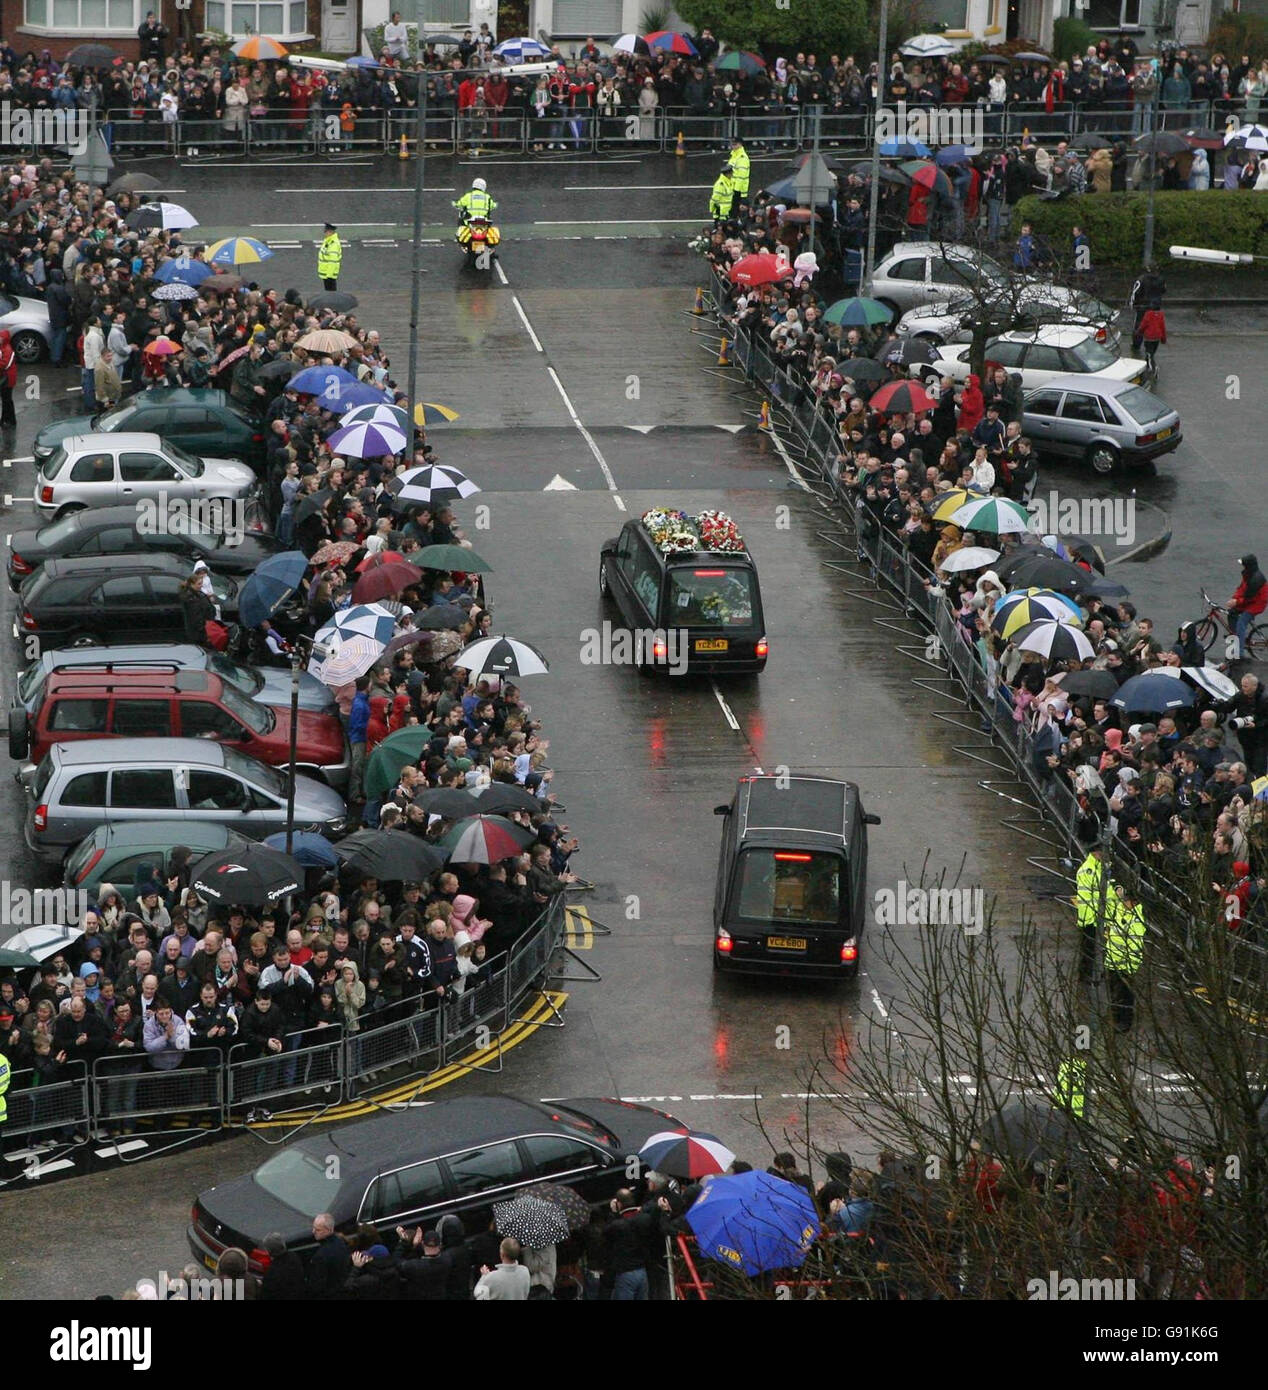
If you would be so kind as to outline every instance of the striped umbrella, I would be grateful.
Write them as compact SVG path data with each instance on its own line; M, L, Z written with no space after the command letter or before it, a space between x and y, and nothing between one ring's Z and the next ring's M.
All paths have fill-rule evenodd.
M902 414L933 410L938 403L917 383L908 381L895 381L887 384L874 393L869 402L872 409L885 414Z
M196 286L215 274L214 269L205 262L184 256L179 256L163 262L155 272L154 279L163 284L176 283L183 283Z
M461 650L456 657L456 663L475 676L487 674L517 679L525 676L548 673L549 669L546 659L535 647L504 635L480 639Z
M528 830L501 816L489 815L476 815L459 822L437 842L448 850L450 861L456 863L477 863L494 864L521 854L537 837L534 831Z
M551 55L550 48L537 40L527 37L517 37L504 40L493 49L493 55L509 65L514 65L537 59L548 59Z
M1075 599L1050 588L1032 586L1013 588L996 600L993 611L998 612L1005 604L1014 599L1022 597L1039 598L1062 603L1068 611L1063 614L1059 610L1052 614L1060 620L1070 622L1081 628L1084 626L1085 618L1083 611Z
M221 239L206 249L206 260L213 265L228 265L232 266L261 263L275 255L263 242L254 238L245 236Z
M309 664L308 671L329 687L335 689L358 679L368 671L382 657L386 644L375 639L362 636L355 636L339 641L337 648L324 661L314 657ZM319 633L317 640L322 640Z
M275 61L288 57L288 51L279 41L265 35L253 34L232 46L234 56L251 61Z
M719 59L715 65L716 71L737 71L751 76L766 68L766 61L759 55L750 51L732 50Z
M842 326L868 327L889 322L893 316L890 308L876 300L864 297L851 297L836 301L823 313L823 321Z
M1053 661L1087 660L1095 656L1092 644L1082 631L1071 624L1050 619L1044 619L1031 623L1014 634L1011 639L1014 645L1020 650L1034 653Z
M425 506L444 501L461 500L482 490L458 468L440 465L423 465L406 471L388 481L386 488L392 495L393 509L405 509L412 506Z
M640 1149L638 1155L648 1167L668 1176L684 1180L696 1180L712 1174L722 1174L735 1159L736 1155L712 1134L683 1130L658 1132L648 1138Z
M403 452L407 446L406 435L388 425L360 423L339 428L330 435L327 441L332 449L343 455L359 458L378 458Z
M698 51L694 43L684 34L661 30L645 35L649 47L657 51L673 53L684 56L697 57Z
M966 502L951 518L953 523L969 530L999 534L1009 533L1024 534L1030 530L1030 518L1025 508L1019 504L1003 498L990 497Z
M419 402L414 409L414 423L421 428L431 424L451 423L461 417L458 412L444 405L428 402Z
M1222 139L1225 146L1236 145L1249 151L1268 151L1268 127L1255 124L1246 124L1235 130L1230 129Z
M133 230L144 230L157 229L166 230L192 228L200 225L189 211L180 205L163 201L143 205L126 218L126 225Z
M1058 596L1048 597L1037 594L1015 594L1007 596L996 605L991 621L992 629L1000 636L1006 639L1010 638L1024 626L1046 619L1078 625L1068 604Z
M337 611L330 622L323 626L315 636L314 641L328 645L357 636L366 637L385 645L394 634L395 622L393 615L375 604L361 604L348 607Z
M369 424L386 426L404 434L409 433L409 419L407 411L401 407L382 402L351 407L341 414L341 423L345 427L355 424Z
M971 500L987 499L988 494L972 489L960 487L952 489L936 498L931 513L934 522L948 523L953 520L954 513Z
M646 40L637 34L628 33L618 36L613 42L614 51L628 54L646 56L650 54L650 48Z

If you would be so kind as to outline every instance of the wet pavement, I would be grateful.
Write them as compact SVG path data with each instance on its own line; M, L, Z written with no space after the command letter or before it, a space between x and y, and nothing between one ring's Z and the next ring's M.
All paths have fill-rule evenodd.
M861 573L831 541L835 519L797 485L771 439L753 429L754 400L705 370L717 343L688 313L701 266L675 241L647 235L616 242L532 234L504 245L503 273L475 283L449 245L426 250L422 396L460 410L460 422L432 433L441 459L468 468L484 491L461 509L479 548L497 567L489 582L499 627L543 649L553 673L525 684L550 737L555 781L583 847L575 865L597 888L571 897L612 934L575 944L602 979L567 983L566 1027L539 1030L507 1054L502 1075L464 1077L447 1093L503 1090L540 1098L605 1093L656 1102L764 1165L771 1139L872 1156L853 1105L830 1105L811 1069L826 1058L845 1063L862 1030L884 1027L898 988L874 926L858 983L841 989L717 977L711 969L711 912L720 823L711 812L753 768L853 779L883 823L871 832L869 894L944 867L998 899L1002 924L1034 911L1055 930L1065 917L1027 892L1018 842L999 820L1014 809L979 784L990 771L955 751L964 733L932 715L956 706L911 683L927 671L899 654ZM723 508L735 518L758 564L772 652L764 675L727 682L644 678L627 669L581 664L582 633L601 621L596 568L600 544L650 505ZM1268 339L1234 317L1225 328L1176 312L1159 390L1181 410L1186 440L1153 477L1126 481L1167 516L1175 538L1161 554L1117 572L1163 630L1193 612L1198 582L1233 584L1230 560L1257 540L1261 425L1252 388L1268 364ZM12 1186L2 1199L7 1238L0 1293L82 1295L182 1262L189 1200L202 1185L253 1168L268 1152L258 1138L237 1139L58 1185L55 1193ZM637 186L702 181L702 164L653 159L624 165L490 168L493 192L516 206L509 225L620 215L663 227L704 204L706 191ZM360 195L315 190L406 178L397 160L349 170L176 170L174 198L200 214L254 213L267 188L294 223L352 216ZM361 296L360 320L381 330L403 377L407 347L409 246L367 246L360 240L346 251L341 286ZM16 461L42 423L77 408L77 375L40 369L41 398L21 406ZM281 288L317 289L313 250L280 250L260 276ZM30 523L31 464L6 467L4 532ZM0 874L21 885L35 877L16 828L0 844ZM1045 468L1040 485L1084 495L1108 489L1079 470ZM428 183L447 188L476 169L432 159ZM0 788L0 816L16 827L22 800L8 780ZM1224 400L1226 374L1243 372L1243 400ZM0 624L9 632L14 598L0 596ZM888 928L900 949L923 928ZM6 704L17 665L8 660L2 676Z

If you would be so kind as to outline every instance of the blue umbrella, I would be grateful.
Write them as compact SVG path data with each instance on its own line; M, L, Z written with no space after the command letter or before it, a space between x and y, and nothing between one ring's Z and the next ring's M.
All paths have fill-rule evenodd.
M301 551L293 550L273 555L261 563L245 582L239 596L239 620L245 626L254 627L273 615L299 586L308 567L308 559Z
M801 1266L821 1227L812 1197L800 1186L768 1173L753 1171L739 1175L713 1177L703 1184L701 1195L685 1215L703 1254L751 1277L768 1270Z
M1196 692L1182 680L1147 672L1126 680L1111 699L1110 704L1125 711L1148 713L1160 713L1173 709L1193 706Z
M379 66L373 59L362 56L356 56L346 60L346 66L350 68L375 68Z
M317 868L334 868L340 862L331 844L321 835L313 832L299 831L292 835L291 855L301 866ZM263 843L269 847L286 852L286 835L284 831L266 837Z
M163 262L155 272L154 279L164 284L179 283L196 286L215 274L214 268L204 262L181 257L177 257Z
M937 165L946 167L966 163L979 152L975 148L961 144L945 146L938 151L934 158Z
M497 45L493 50L493 55L508 64L513 65L534 59L545 59L550 57L550 48L535 39L524 37L507 39Z
M356 378L344 369L333 365L320 367L316 366L303 369L287 381L286 389L318 397L325 401L334 401L342 387L356 383Z
M892 158L929 158L932 153L931 149L922 142L916 141L891 139L880 143L879 152L883 157Z
M391 404L394 400L390 393L362 382L354 381L350 384L342 384L332 398L323 398L323 407L342 415L358 407L369 405Z

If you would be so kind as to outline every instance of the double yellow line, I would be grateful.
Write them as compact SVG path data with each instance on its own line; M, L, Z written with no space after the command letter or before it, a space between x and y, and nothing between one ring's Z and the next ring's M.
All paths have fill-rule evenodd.
M574 950L588 950L593 948L594 936L591 919L587 910L582 906L566 906L565 911L565 945Z

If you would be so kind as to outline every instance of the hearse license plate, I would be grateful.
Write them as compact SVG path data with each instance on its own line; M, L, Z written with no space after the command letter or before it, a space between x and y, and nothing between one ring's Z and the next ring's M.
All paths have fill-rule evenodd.
M803 951L807 949L807 942L806 938L790 937L768 937L766 943L768 948L795 951Z
M695 651L700 652L724 652L728 650L729 644L728 639L700 639L695 641Z

